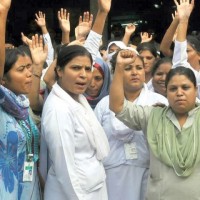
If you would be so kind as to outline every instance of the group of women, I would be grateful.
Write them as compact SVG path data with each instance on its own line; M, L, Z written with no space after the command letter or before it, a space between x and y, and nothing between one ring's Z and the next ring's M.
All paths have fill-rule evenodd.
M200 195L199 184L200 156L199 147L200 141L199 132L200 108L196 100L198 93L198 66L194 65L199 62L199 43L193 38L186 44L186 36L188 21L194 5L194 1L185 0L179 3L175 0L177 8L179 23L173 58L159 58L156 48L152 44L147 42L139 45L136 50L127 47L120 41L109 43L107 51L107 59L103 60L95 54L96 49L91 50L90 41L99 41L108 12L111 5L111 0L99 0L99 9L92 30L84 47L80 45L62 45L59 51L53 67L50 71L54 73L50 92L44 103L39 93L40 83L44 63L47 56L47 46L43 44L43 39L37 35L33 36L28 46L21 46L4 51L6 18L11 2L10 0L0 0L0 75L1 79L0 94L0 122L1 126L0 135L0 199L27 199L38 200L43 198L49 200L53 199L86 200L127 200L198 199ZM32 118L32 114L42 108L41 135ZM40 185L44 182L44 192L40 192ZM38 173L38 159L41 167ZM181 48L181 60L178 48ZM111 81L111 72L115 73ZM188 48L188 58L187 60L186 47ZM47 151L43 151L44 144ZM43 173L45 167L47 174ZM39 142L41 144L39 153Z
M134 52L127 50L120 51L117 56L116 68L111 85L110 92L110 109L115 113L117 118L125 124L131 129L137 131L142 130L147 139L150 153L150 162L147 187L146 195L146 199L154 200L167 199L198 199L200 195L197 185L199 181L199 135L198 131L199 121L199 104L195 101L199 91L197 87L198 79L199 51L198 49L199 41L190 39L186 44L186 33L189 17L194 6L194 1L187 1L175 2L179 17L179 22L178 31L175 43L175 47L173 57L173 68L168 72L165 80L166 96L168 100L169 106L140 106L131 102L126 96L126 91L124 87L124 77L126 72L126 68L137 61L137 56ZM186 47L188 52L188 58L187 60ZM193 66L196 60L196 68Z

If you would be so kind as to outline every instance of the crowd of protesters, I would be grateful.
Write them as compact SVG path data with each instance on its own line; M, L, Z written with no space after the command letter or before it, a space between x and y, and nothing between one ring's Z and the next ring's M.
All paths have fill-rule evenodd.
M172 15L172 21L165 33L160 44L155 43L152 34L143 31L140 35L140 42L136 45L132 43L131 38L137 28L132 22L126 26L124 32L113 26L112 33L115 38L107 44L103 44L103 32L111 7L112 0L96 0L98 4L98 10L94 19L93 14L86 11L81 15L72 41L70 34L70 13L64 8L60 8L57 14L58 23L62 33L59 44L55 44L51 37L47 27L45 13L39 11L35 15L35 23L41 30L41 34L35 33L25 34L21 32L21 45L17 46L6 43L6 27L7 17L11 4L11 0L0 0L0 76L1 80L0 97L0 200L52 200L56 199L63 200L151 200L171 199L194 200L200 198L200 99L200 34L188 34L189 19L195 4L195 0L173 0L177 10Z

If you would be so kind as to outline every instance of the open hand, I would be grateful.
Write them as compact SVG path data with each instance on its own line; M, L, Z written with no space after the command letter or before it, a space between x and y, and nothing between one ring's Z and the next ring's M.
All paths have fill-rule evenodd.
M93 20L93 15L88 12L84 12L83 17L81 15L79 18L79 23L75 30L76 39L82 38L83 37L85 38L88 34L91 29Z
M37 24L39 27L43 27L46 26L45 14L40 11L39 11L37 15L37 13L35 14L36 18L35 20Z
M46 58L47 58L48 48L46 44L44 46L43 42L43 38L42 36L38 36L38 34L34 34L36 35L32 36L32 42L28 43L30 51L31 51L31 54L33 62L36 65L38 65L45 62Z
M194 7L194 0L191 0L191 2L190 4L190 0L181 0L179 4L177 1L178 0L174 0L175 3L177 7L178 17L179 15L179 20L188 20Z
M60 29L63 31L61 32L69 33L70 31L70 13L68 13L66 9L61 8L58 12L58 15L57 15L59 23Z
M148 42L150 42L152 40L153 36L150 34L146 32L141 32L140 35L141 39L141 43Z

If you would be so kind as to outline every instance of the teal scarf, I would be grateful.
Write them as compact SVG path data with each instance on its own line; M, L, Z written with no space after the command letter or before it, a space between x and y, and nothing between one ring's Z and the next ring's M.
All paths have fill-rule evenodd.
M172 167L177 175L182 177L186 177L192 174L193 171L200 160L200 132L199 134L200 126L200 112L199 108L195 108L194 119L193 123L187 128L183 128L180 133L176 134L175 131L176 128L169 117L167 117L167 112L171 109L167 107L163 109L159 108L156 108L152 110L148 123L147 132L148 133L147 138L152 151L155 156L168 166Z

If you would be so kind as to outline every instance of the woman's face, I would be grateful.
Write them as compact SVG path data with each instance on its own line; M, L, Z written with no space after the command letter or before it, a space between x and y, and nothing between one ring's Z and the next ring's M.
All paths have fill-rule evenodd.
M77 100L79 94L83 94L87 88L91 80L92 76L92 64L89 57L87 56L78 56L74 58L69 62L68 62L64 68L65 69L57 69L58 79L58 83L62 89L66 91L70 96L76 100Z
M142 61L138 56L133 63L125 67L124 72L124 88L125 92L132 92L140 90L142 88L145 81L145 73L143 63Z
M186 114L192 109L195 107L195 102L197 93L197 89L191 81L184 75L179 75L177 74L172 77L167 86L167 96L169 103L169 104L175 113L175 114L180 115Z
M102 75L99 71L99 70L94 67L94 69L92 73L92 79L86 91L86 94L89 95L89 96L94 98L98 96L101 90L103 83L104 80Z
M199 62L200 64L200 53L198 53L188 42L187 47L188 61L193 68L194 66L194 68L200 65Z
M165 83L166 77L172 66L171 63L164 63L160 65L155 72L154 76L152 78L152 82L155 92L160 94L164 96L166 96L166 90Z
M116 44L113 43L109 48L108 54L109 52L109 54L117 51L120 50L120 46L119 48Z
M144 62L144 69L146 74L147 74L151 73L152 69L154 63L156 58L154 56L149 50L144 50L140 52L140 56L143 58Z
M17 95L22 94L28 94L30 91L32 83L32 61L30 57L26 56L22 56L20 55L17 60L16 62L3 78L3 85L7 88L13 92Z

